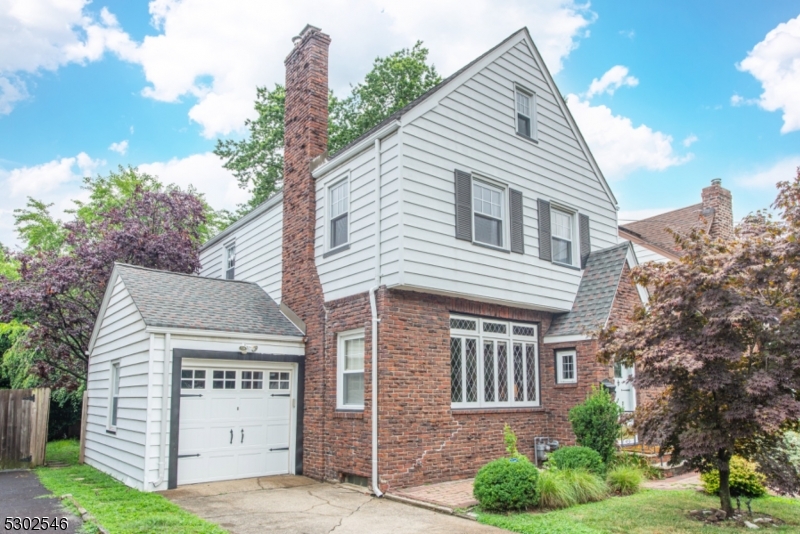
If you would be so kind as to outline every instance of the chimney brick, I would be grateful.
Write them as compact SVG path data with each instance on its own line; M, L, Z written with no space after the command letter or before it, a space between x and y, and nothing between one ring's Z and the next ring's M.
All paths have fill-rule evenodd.
M713 221L709 233L711 237L718 238L729 239L733 237L734 231L732 204L732 195L730 191L722 187L720 179L716 178L712 180L712 185L702 190L702 201L703 209L705 210L710 208L714 210Z

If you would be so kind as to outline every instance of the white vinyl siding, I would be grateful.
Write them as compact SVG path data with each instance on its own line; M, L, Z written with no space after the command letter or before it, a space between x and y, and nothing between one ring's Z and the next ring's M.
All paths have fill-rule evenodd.
M221 242L215 243L201 250L200 254L201 266L200 275L215 278L225 278L225 245L235 241L236 248L235 267L235 279L257 283L279 304L281 299L282 251L282 202L279 202L264 212L235 230Z
M88 402L86 452L86 462L139 489L143 489L149 377L149 336L145 331L145 325L122 281L118 279L113 289L90 359L87 380ZM116 427L111 427L112 405L114 395L112 364L119 365L118 405ZM109 434L107 430L113 430L116 434Z
M580 283L580 272L538 259L538 197L572 206L590 217L592 250L597 250L617 244L616 209L581 149L576 136L558 105L539 68L524 42L520 42L483 69L402 129L402 247L402 283L418 290L454 294L534 308L569 311ZM525 254L505 254L455 239L454 194L454 169L492 178L522 192ZM532 143L515 135L515 83L531 88L537 94L538 143Z

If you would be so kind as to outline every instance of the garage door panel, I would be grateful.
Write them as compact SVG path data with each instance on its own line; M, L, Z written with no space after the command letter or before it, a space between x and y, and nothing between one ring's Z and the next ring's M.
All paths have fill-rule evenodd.
M267 443L270 447L279 447L288 446L289 442L290 429L288 422L282 423L271 423L266 425Z
M267 397L266 399L263 394L259 398L245 397L243 396L239 405L240 410L240 418L247 419L263 419L264 415L269 409L269 403Z
M276 417L283 418L290 409L291 399L287 397L274 397L270 396L267 406L266 414L268 418L274 418Z
M210 404L210 417L213 419L225 419L235 417L237 412L238 400L235 395L227 394L225 396L221 396L214 395Z

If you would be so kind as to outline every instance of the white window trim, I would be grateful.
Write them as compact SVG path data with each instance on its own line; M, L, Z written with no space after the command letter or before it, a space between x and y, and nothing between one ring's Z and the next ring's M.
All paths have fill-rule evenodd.
M345 347L345 341L360 338L365 338L365 329L359 329L346 331L337 333L337 394L336 409L347 411L364 411L364 404L358 405L348 404L344 405L344 383L343 379L344 369ZM366 344L365 343L364 366L366 368ZM366 369L362 371L366 380L366 377ZM364 379L364 385L366 390L366 381Z
M451 409L455 410L464 409L482 409L505 408L536 407L541 406L541 397L539 357L539 328L537 324L512 322L500 319L484 318L452 314L449 319L460 319L477 322L477 331L450 329L450 337L469 338L476 339L478 349L477 360L478 364L477 375L477 402L451 402ZM508 352L512 364L507 366L507 383L509 387L509 400L504 402L499 401L487 402L483 400L485 380L483 350L484 340L499 341L506 341L508 345ZM536 394L536 401L513 401L511 393L513 381L513 343L520 343L533 345L534 349L535 390ZM483 332L483 321L494 323L502 323L507 325L507 334L500 334ZM521 336L512 334L514 326L534 328L534 336ZM462 362L462 388L466 388L466 367ZM523 365L524 384L528 385L527 365ZM497 382L495 388L495 398L499 398ZM497 371L498 359L494 358L495 371ZM466 399L466 391L463 398Z
M514 85L513 102L513 115L514 131L522 137L534 141L538 141L537 101L536 92L529 89L519 84L515 83ZM520 93L530 98L530 114L529 118L531 123L531 131L530 138L519 132L517 118L518 113L517 106L517 93Z
M572 239L571 243L572 255L572 263L568 263L557 261L553 258L552 262L557 265L563 265L573 267L580 267L580 231L579 227L578 210L553 201L551 201L551 251L552 249L552 241L555 237L552 232L553 226L553 212L559 212L569 216L572 222Z
M472 242L479 245L505 251L510 250L510 231L509 202L508 185L486 177L482 175L478 175L472 174L470 183L471 209ZM503 243L499 247L493 244L477 240L475 235L476 229L475 219L476 211L475 206L474 187L475 181L492 188L499 189L501 192L502 220L501 218Z
M228 263L228 249L232 246L236 247L236 240L234 239L226 242L222 245L221 261L222 265L222 270L221 279L227 279ZM236 264L234 267L234 280L235 278ZM238 252L235 247L235 257Z
M575 349L564 349L560 350L556 350L557 384L573 384L577 383L578 371L578 366L577 353ZM564 379L563 374L563 357L568 355L572 356L573 364L573 379Z
M106 429L116 433L118 425L112 423L114 415L114 403L115 375L116 373L117 383L121 382L121 360L115 360L110 362L109 369L109 381L108 404L107 422ZM117 400L117 413L116 411L117 424L119 421L119 398L120 400L119 387L116 394Z
M339 250L347 246L351 243L352 213L352 188L351 173L348 171L345 175L340 175L324 184L324 202L325 208L324 229L323 233L324 237L324 251L328 252L335 250ZM347 181L347 216L348 220L347 229L347 238L345 242L335 247L331 247L331 199L330 195L333 188L343 183Z

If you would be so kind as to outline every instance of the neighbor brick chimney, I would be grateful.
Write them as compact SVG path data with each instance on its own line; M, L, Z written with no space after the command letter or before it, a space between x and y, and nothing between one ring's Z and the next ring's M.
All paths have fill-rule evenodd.
M702 190L702 203L704 211L710 208L714 210L713 221L709 233L711 237L720 237L726 239L733 237L734 230L732 206L732 195L730 191L722 187L720 178L714 178L711 182L711 186L707 187Z
M304 321L306 326L305 373L303 452L303 473L317 479L324 478L323 436L324 420L323 378L324 360L324 297L315 262L316 184L311 172L311 160L326 151L328 136L328 53L330 37L314 26L308 25L293 40L294 46L285 61L286 77L283 207L282 274L282 302Z

